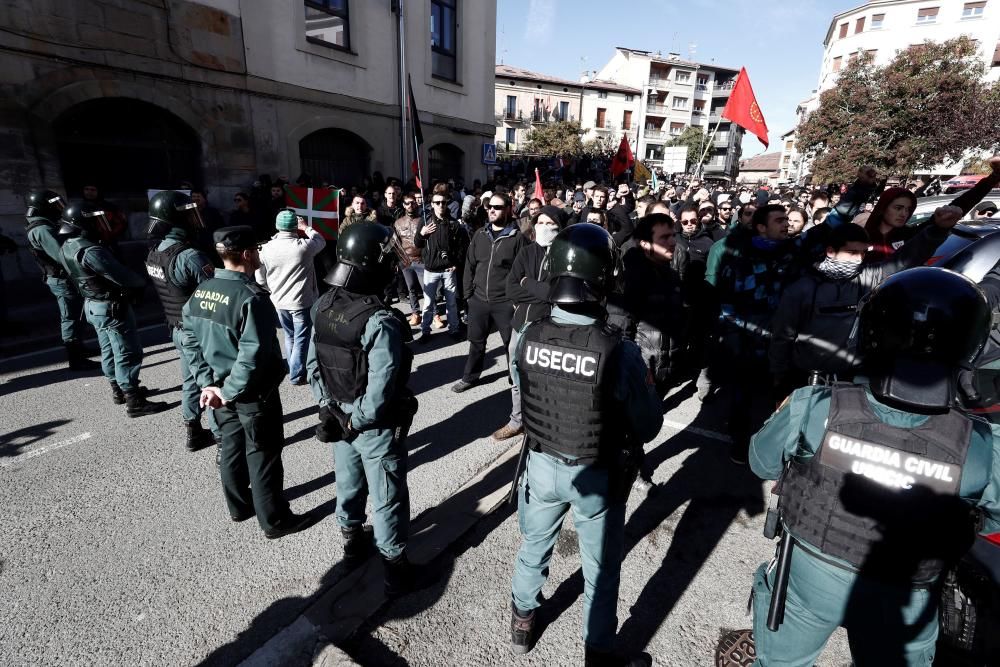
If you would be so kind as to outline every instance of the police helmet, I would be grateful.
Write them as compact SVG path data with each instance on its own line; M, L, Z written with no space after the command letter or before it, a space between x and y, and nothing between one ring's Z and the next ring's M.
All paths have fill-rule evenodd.
M338 263L325 280L328 284L344 288L354 292L366 294L380 294L392 279L392 270L402 256L402 250L394 233L389 227L375 222L359 222L350 225L341 232L337 244L337 255Z
M106 214L101 208L86 202L71 204L64 209L61 215L61 225L58 231L59 235L66 236L81 236L99 242L103 236L110 234L111 227Z
M955 392L955 380L959 370L970 368L985 344L992 326L992 312L986 297L973 281L961 274L940 268L918 267L894 274L882 283L865 299L860 308L858 349L871 382L872 391L879 398L917 412L932 412L946 410L952 405Z
M549 297L551 304L577 304L603 301L614 289L621 271L619 251L610 234L601 227L591 224L574 224L560 231L548 248L544 262L551 279Z
M54 222L58 220L66 206L65 200L57 193L51 190L31 191L27 196L26 200L28 207L26 214L27 217L42 217Z
M148 211L150 220L147 230L147 235L151 238L162 238L172 228L188 229L193 230L204 226L200 213L191 197L182 192L171 190L165 190L157 193L150 199Z

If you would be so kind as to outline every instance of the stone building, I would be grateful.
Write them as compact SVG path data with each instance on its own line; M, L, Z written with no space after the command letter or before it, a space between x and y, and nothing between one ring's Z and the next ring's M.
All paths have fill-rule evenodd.
M411 154L400 155L401 91L398 6L403 5L406 69L410 75L423 130L425 175L485 178L481 146L492 143L496 0L426 0L5 0L0 6L0 229L23 244L23 196L29 189L44 185L76 199L85 183L99 186L103 195L132 211L132 235L143 229L147 188L175 188L185 181L207 188L211 205L229 211L234 193L250 187L261 173L294 180L303 172L336 186L351 186L374 172L406 178Z

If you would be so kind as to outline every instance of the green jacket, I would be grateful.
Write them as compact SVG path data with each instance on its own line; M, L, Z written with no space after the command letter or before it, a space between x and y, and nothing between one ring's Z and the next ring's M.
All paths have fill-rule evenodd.
M762 479L773 480L780 476L787 461L794 457L799 459L810 458L818 451L825 432L830 403L831 387L807 386L795 390L786 404L773 414L761 430L752 438L749 455L750 468ZM971 416L973 423L968 457L963 469L959 493L962 498L983 512L985 519L984 534L1000 532L1000 428L995 432L987 422ZM929 417L891 408L879 402L870 391L866 391L870 406L879 419L888 425L900 428L917 427Z
M251 276L235 271L220 269L215 272L215 277L200 284L182 310L184 328L194 335L184 337L184 348L189 352L192 372L199 387L219 386L224 400L257 401L274 390L287 372L287 366L282 356L276 332L278 324L277 315L265 290L257 285Z

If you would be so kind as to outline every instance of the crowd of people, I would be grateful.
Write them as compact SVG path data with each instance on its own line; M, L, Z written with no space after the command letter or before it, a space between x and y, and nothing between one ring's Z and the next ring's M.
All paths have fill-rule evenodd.
M309 386L318 406L317 440L334 443L340 525L349 564L378 552L385 564L385 592L390 598L411 589L415 576L406 556L409 516L405 437L419 405L407 386L414 354L443 335L468 343L465 365L450 390L461 394L481 382L489 334L499 332L511 376L511 411L492 436L503 441L523 434L526 465L520 488L522 543L512 587L511 645L518 654L532 648L536 602L564 513L573 507L584 561L587 665L644 664L612 655L621 542L603 538L608 525L620 538L628 487L649 488L640 453L662 426L662 401L673 386L695 381L699 401L727 400L731 461L746 466L752 438L773 410L801 387L849 382L863 371L857 312L868 296L892 275L925 264L963 216L988 217L997 207L982 199L1000 180L999 156L989 176L936 211L926 225L908 226L918 199L911 187L887 187L873 168L861 168L854 184L826 188L729 186L685 178L638 184L550 179L535 197L526 181L502 178L468 187L460 180L438 181L426 189L381 176L344 192L337 240L327 240L285 204L283 183L263 179L249 192L237 192L228 220L206 204L204 191L160 191L150 199L146 277L129 270L114 252L114 209L93 199L67 205L57 193L43 189L28 196L28 241L59 305L70 368L83 371L89 364L82 347L81 313L96 331L112 399L132 418L161 412L168 406L148 399L138 377L143 357L131 305L152 282L180 357L186 447L193 451L216 443L225 501L234 522L256 517L266 537L273 540L309 527L311 516L293 514L282 492L280 382ZM615 464L607 459L610 433L622 438ZM365 526L368 495L372 500L373 527ZM530 486L545 498L541 506L524 490ZM284 332L284 355L276 331Z

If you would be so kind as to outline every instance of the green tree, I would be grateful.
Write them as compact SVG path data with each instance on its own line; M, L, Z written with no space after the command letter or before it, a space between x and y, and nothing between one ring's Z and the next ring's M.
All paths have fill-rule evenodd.
M553 157L580 157L583 153L583 144L581 138L582 131L578 121L562 121L558 122L535 125L526 138L524 149L527 153Z
M672 147L683 146L687 146L687 161L688 165L697 164L700 159L705 148L704 142L705 138L703 130L700 126L689 126L684 129L681 134L671 140L667 145Z
M1000 109L1000 87L982 80L986 67L976 56L976 44L966 36L940 43L927 42L900 51L886 67L876 67L870 54L862 54L840 72L836 87L821 94L819 108L800 125L797 139L801 151L813 159L813 179L823 182L850 181L860 165L872 165L887 175L906 176L918 169L959 161L968 150L990 150L1000 144L1000 128L995 120Z

